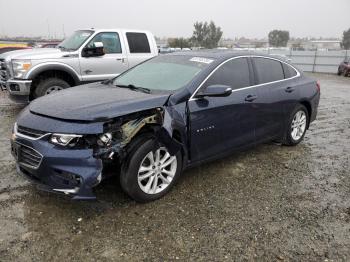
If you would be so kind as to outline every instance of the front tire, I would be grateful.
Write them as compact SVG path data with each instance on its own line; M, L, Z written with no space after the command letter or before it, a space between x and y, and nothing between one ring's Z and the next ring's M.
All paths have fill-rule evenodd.
M154 138L150 138L140 143L130 153L129 157L122 166L120 177L121 188L132 198L138 202L143 202L143 203L159 199L169 192L175 183L181 172L182 162L181 152L171 156L165 146L158 144Z
M294 146L300 143L303 139L305 135L309 121L309 115L307 110L305 106L302 105L298 105L291 114L288 123L284 137L283 145L284 144L285 145Z
M48 78L40 81L36 88L34 94L36 99L37 98L46 95L56 92L57 92L70 87L70 85L65 81L59 78Z

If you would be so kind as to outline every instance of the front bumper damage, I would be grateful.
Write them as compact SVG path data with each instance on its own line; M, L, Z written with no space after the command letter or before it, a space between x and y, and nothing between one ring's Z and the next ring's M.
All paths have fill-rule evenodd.
M102 160L94 157L91 149L76 150L68 149L63 149L51 144L46 140L28 140L17 136L13 136L11 143L12 154L17 161L16 166L18 173L38 185L39 189L46 191L73 196L71 197L76 200L92 200L96 198L91 189L98 184L101 180L103 165Z
M31 139L17 131L17 125L15 125L14 132L11 140L12 150L12 154L16 160L17 170L19 174L27 178L38 185L38 189L55 193L64 194L69 196L76 200L92 200L96 199L92 189L101 182L103 167L106 162L112 162L116 160L121 163L127 155L127 147L134 137L146 126L150 127L157 141L166 146L171 154L176 154L181 147L180 143L172 139L171 132L171 118L167 110L160 108L150 111L115 119L100 123L103 127L103 133L110 132L113 139L107 144L103 146L99 145L94 141L94 146L80 149L63 147L53 144L49 141L51 133L47 133L40 137L35 139ZM33 115L25 118L40 122L39 118L45 117ZM94 137L98 137L97 133Z

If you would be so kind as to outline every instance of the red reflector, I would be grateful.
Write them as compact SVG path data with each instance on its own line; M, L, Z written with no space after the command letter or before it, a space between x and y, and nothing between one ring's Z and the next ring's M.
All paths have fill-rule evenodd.
M316 83L317 90L320 92L320 84L318 80Z

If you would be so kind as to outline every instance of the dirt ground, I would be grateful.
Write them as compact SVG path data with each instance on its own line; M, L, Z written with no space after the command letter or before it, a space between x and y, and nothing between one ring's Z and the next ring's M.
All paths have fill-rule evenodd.
M350 80L350 79L333 75L309 74L321 82L321 99L318 116L301 144L295 147L288 147L271 144L262 145L248 151L186 171L172 191L163 199L147 204L137 204L122 193L117 181L109 180L96 188L98 202L76 202L54 195L37 191L35 187L16 174L14 162L10 154L9 138L12 126L20 109L9 102L4 95L0 94L0 261L140 261L194 260L211 261L233 260L241 261L350 261Z

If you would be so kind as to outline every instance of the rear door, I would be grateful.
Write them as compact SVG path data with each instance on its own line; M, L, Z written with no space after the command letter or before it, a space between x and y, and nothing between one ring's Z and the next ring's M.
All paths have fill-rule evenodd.
M294 86L295 83L293 79L287 80L285 75L285 71L284 67L284 63L276 59L265 57L252 57L259 97L259 110L257 111L256 134L257 142L268 140L276 137L280 137L285 127L285 120L287 116L286 111L286 105L289 104L294 103L297 96L298 91Z
M228 61L219 67L206 81L201 87L200 91L211 85L228 85L234 90L230 96L226 97L210 97L190 99L188 103L190 118L190 137L191 159L193 162L216 156L233 149L252 144L255 142L254 132L255 126L255 103L254 101L257 96L256 89L248 87L252 84L250 74L250 64L248 58L237 58Z
M80 54L80 63L82 79L84 81L95 81L112 78L118 75L128 69L128 61L125 48L120 38L120 32L99 32L84 46L89 47L93 47L95 42L102 42L104 47L105 55L96 57L82 57Z
M124 34L125 40L125 44L127 48L127 53L129 60L129 67L132 67L156 55L157 55L157 50L154 50L155 45L153 36L150 34L145 32L141 32L125 31Z

